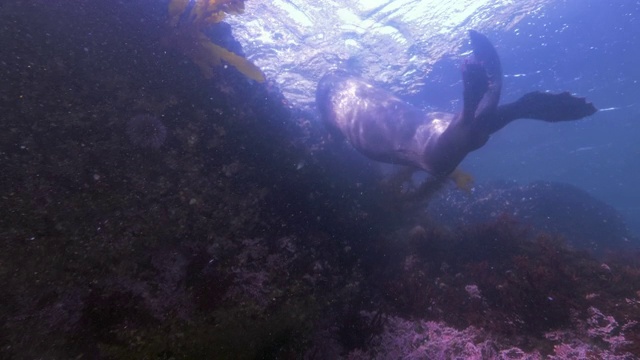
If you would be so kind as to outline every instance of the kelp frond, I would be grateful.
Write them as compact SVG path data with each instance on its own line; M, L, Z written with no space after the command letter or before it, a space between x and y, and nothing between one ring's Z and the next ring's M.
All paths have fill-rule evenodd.
M241 14L244 10L244 0L171 0L168 7L169 21L171 32L165 41L171 46L176 48L192 60L200 69L205 78L210 78L214 75L213 67L222 65L223 61L234 67L246 76L258 82L265 82L265 77L261 70L246 59L218 45L214 44L204 32L206 28L223 20L226 14Z
M463 171L457 168L449 176L454 182L458 189L465 191L465 192L470 193L474 183L474 180L472 175Z

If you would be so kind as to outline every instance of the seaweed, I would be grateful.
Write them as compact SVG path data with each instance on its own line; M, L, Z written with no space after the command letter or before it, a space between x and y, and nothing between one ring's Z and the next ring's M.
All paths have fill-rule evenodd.
M234 67L247 77L260 83L265 81L264 75L259 68L243 57L234 53L223 47L212 42L206 34L206 30L223 20L226 14L241 14L244 10L244 0L171 0L168 7L170 32L164 39L165 44L176 49L192 60L199 68L206 79L212 78L214 74L214 67L223 65L223 61Z
M487 332L507 343L527 351L538 351L543 354L551 354L558 341L565 345L570 343L567 338L556 335L564 331L578 338L588 339L583 347L594 346L600 350L622 355L627 352L637 355L639 350L637 333L640 298L640 271L637 264L637 254L627 254L628 258L620 258L612 254L606 264L584 252L569 248L560 236L532 230L507 216L501 216L491 222L465 226L450 233L438 232L437 226L417 226L409 232L406 257L389 263L372 277L383 299L381 307L386 308L388 317L399 316L404 319L443 322L458 329L473 327ZM390 254L390 249L384 249L383 254Z

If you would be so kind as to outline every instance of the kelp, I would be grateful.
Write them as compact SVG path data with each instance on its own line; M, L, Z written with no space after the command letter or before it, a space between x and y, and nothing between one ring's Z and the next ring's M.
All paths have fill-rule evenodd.
M259 82L265 82L265 76L260 69L243 57L232 52L212 42L205 32L210 26L223 20L226 14L241 14L244 10L244 0L171 0L168 7L170 34L165 38L165 42L170 46L175 48L193 61L200 69L205 78L212 78L214 74L214 67L222 65L223 61L234 67L247 77Z
M457 168L449 176L453 181L458 189L462 190L468 193L470 193L474 183L474 180L472 175L463 171Z

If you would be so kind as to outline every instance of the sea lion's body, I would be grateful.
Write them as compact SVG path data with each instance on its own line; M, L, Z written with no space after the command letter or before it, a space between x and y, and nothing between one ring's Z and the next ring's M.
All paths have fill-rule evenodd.
M475 60L465 63L462 70L464 87L462 111L458 114L440 113L425 113L388 92L375 86L360 78L343 72L335 71L324 76L319 83L316 96L317 104L322 117L329 128L343 135L360 152L374 160L405 165L424 170L440 178L445 177L452 172L468 153L481 147L487 142L491 134L517 118L530 118L553 122L578 119L592 114L597 111L593 105L568 93L556 94L533 92L525 95L514 103L498 106L502 82L501 66L497 53L487 38L476 32L470 31Z
M333 79L332 113L324 119L328 126L345 136L354 148L373 160L421 168L432 174L447 173L454 170L442 165L439 159L443 156L449 159L458 158L463 159L467 152L461 147L452 147L446 151L438 145L444 132L456 118L455 114L443 113L425 113L387 92L368 83L357 77L346 76ZM330 79L325 77L325 82Z

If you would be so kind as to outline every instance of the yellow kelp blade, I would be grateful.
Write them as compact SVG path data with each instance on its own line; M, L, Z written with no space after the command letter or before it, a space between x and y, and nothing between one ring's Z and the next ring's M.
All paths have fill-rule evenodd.
M190 1L191 0L171 0L169 4L168 13L169 13L170 25L176 27L182 14L185 10Z
M468 193L470 192L473 186L474 180L470 174L463 171L458 168L456 168L449 176L454 182L458 188Z
M225 13L229 13L238 14L243 12L244 8L244 0L200 0L196 2L191 14L194 23L201 25L219 23L224 17Z
M205 0L197 1L194 7L191 12L193 18L193 22L197 24L202 22L211 15L216 12L219 12L218 5L216 0L209 1Z
M202 21L207 24L214 24L219 22L223 20L225 16L225 13L221 11L216 12L212 13L206 18Z
M222 60L235 67L236 69L249 78L261 83L265 81L264 75L259 68L246 59L230 51L207 40L206 42L201 42L201 45L208 53L206 57L209 61L203 61L203 59L194 60L200 67L205 77L210 78L213 74L211 67L220 65ZM203 68L204 65L208 68Z
M224 12L228 13L229 14L240 14L244 12L244 0L226 0L224 6Z

